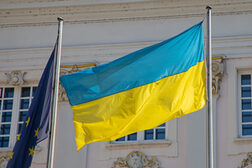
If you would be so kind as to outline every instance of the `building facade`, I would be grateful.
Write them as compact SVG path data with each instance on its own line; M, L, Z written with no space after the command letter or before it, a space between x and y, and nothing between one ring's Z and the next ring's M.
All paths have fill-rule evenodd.
M212 6L213 64L213 94L215 161L216 168L244 168L252 167L252 99L251 92L252 60L252 0L134 0L0 0L0 127L0 167L5 167L15 143L21 125L24 121L30 103L43 70L56 41L57 31L57 17L64 17L61 74L71 73L114 60L129 53L169 38L204 20L204 32L206 36L206 5ZM56 146L54 168L119 168L123 167L136 168L206 168L206 110L204 109L168 122L154 129L136 133L111 142L98 142L87 145L77 153L74 135L74 129L72 121L72 112L63 88L61 86L59 97L60 97L57 121ZM31 168L46 168L48 139L37 145Z

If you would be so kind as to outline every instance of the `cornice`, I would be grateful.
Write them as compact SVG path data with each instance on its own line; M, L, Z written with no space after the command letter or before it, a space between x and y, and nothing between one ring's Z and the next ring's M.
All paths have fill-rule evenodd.
M66 24L78 24L93 23L110 22L131 21L148 20L161 19L176 18L199 17L204 17L206 12L205 6L210 4L213 8L212 15L227 15L248 14L252 14L252 0L242 0L238 2L230 0L229 1L225 0L220 1L214 0L210 1L202 0L193 0L187 1L183 0L175 1L161 0L159 1L148 1L138 2L118 3L98 4L59 6L20 8L0 9L0 28L8 27L31 26L39 26L56 25L57 23L56 17L60 16L64 18Z

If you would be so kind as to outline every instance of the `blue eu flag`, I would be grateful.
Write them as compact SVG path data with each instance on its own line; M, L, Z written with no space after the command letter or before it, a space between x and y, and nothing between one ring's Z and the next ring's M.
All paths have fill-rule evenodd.
M35 94L28 112L26 120L22 126L21 133L17 135L17 140L12 153L11 153L7 168L29 168L31 164L34 153L35 148L38 143L46 138L47 138L49 130L50 107L51 103L51 99L52 89L54 60L55 52L55 47L51 55L41 78L37 89Z

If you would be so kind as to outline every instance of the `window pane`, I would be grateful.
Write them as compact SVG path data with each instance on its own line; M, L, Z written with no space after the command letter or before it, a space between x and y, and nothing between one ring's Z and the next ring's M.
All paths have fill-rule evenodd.
M165 139L165 129L156 129L156 139Z
M30 87L23 87L21 93L21 97L29 97L30 95Z
M3 88L0 88L0 98L2 98L3 90Z
M250 125L243 125L242 128L242 135L252 135L252 124L248 124Z
M154 130L152 129L148 130L145 130L144 133L144 139L147 140L153 140L154 136Z
M25 121L28 111L23 111L19 113L19 121Z
M3 112L2 115L2 122L11 122L12 113L10 112Z
M37 87L33 87L32 95L34 98L35 92L36 94Z
M20 109L28 109L29 107L29 99L21 99Z
M242 97L251 97L251 87L242 87Z
M13 100L4 100L3 105L3 110L11 110L13 105Z
M121 137L121 138L115 140L118 141L125 141L125 137Z
M128 135L128 141L133 141L137 140L137 133L133 133L133 134Z
M243 112L242 115L242 122L252 122L252 112Z
M243 100L242 101L242 110L251 109L251 99L245 99Z
M241 84L243 85L247 85L251 84L251 75L241 75Z
M1 135L5 135L10 134L10 124L5 124L1 125L1 128L0 133Z
M9 98L13 97L14 93L14 88L5 88L5 92L4 96L5 98Z
M2 100L0 100L0 109L1 111Z
M164 123L159 126L157 127L165 127L165 124L167 123Z
M0 137L0 147L8 147L9 145L9 137Z

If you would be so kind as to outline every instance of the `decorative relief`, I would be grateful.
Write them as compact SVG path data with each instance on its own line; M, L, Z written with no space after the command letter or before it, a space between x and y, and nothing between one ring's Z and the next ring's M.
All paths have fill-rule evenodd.
M76 72L77 72L87 69L91 67L96 66L96 63L89 63L91 64L78 65L74 64L76 65L61 65L60 76L73 73ZM62 101L66 101L68 100L67 97L65 90L61 84L59 87L59 100Z
M243 159L243 160L240 167L237 168L252 168L252 152L250 152L247 154L247 158Z
M24 74L25 76L26 72L17 71L13 71L9 73L5 73L6 77L7 75L8 80L8 84L13 85L20 85L24 84L25 80L24 82Z
M222 80L223 72L223 68L222 57L215 57L214 59L213 57L212 66L212 86L213 86L212 90L213 94L219 94L220 86L220 84Z
M126 168L124 167L131 168L160 168L160 165L157 160L155 156L149 157L145 156L144 154L138 151L133 151L127 155L125 159L119 158L114 162L112 167L110 168Z
M7 166L7 164L9 160L10 154L11 156L11 151L1 151L0 154L0 168L6 168Z

